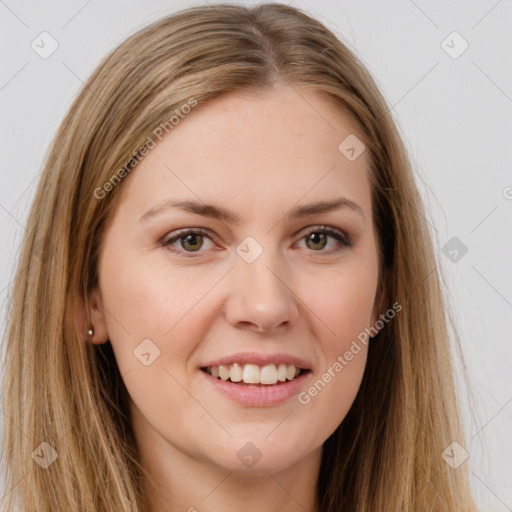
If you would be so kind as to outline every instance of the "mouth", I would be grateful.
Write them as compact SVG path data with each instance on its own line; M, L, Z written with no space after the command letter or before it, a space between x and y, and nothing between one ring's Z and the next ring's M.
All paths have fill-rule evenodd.
M283 385L290 381L296 380L300 376L311 372L311 370L283 363L277 364L269 364L262 366L249 363L245 364L237 363L232 364L201 367L201 370L217 380L225 381L242 386L259 387L266 387Z

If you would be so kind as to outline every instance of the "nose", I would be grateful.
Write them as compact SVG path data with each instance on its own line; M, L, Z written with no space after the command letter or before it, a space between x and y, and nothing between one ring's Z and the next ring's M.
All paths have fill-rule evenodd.
M270 332L288 329L297 322L299 317L298 298L293 291L293 284L290 272L280 265L277 257L272 257L270 250L265 250L254 262L248 263L237 255L233 270L229 273L230 285L225 312L227 321L235 327L258 332Z

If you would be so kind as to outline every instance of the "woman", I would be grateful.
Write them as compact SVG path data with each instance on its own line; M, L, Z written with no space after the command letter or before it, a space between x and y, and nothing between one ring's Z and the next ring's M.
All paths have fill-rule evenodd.
M56 136L34 199L12 295L4 347L4 409L10 421L5 425L4 450L8 494L2 505L6 512L18 501L25 511L79 510L84 511L234 510L381 511L475 511L468 484L463 435L457 408L450 357L447 314L431 239L404 147L384 101L372 78L351 52L324 26L297 9L275 3L251 8L223 5L190 8L152 24L127 39L102 62L79 94Z

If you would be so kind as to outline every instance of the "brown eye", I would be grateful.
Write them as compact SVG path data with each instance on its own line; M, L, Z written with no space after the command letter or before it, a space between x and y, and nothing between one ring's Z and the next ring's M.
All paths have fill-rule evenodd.
M315 232L313 233L312 233L307 236L308 242L311 242L312 246L310 246L310 248L315 249L323 249L327 244L327 236L323 233Z
M207 252L208 247L204 248L204 242L209 241L213 244L209 232L201 228L186 229L175 232L170 236L161 241L161 245L165 247L172 252L180 256L191 257L198 255L202 252ZM311 229L301 239L301 241L306 240L306 245L311 251L325 255L329 255L340 251L353 245L345 233L336 229L325 226L318 226ZM338 242L332 247L325 250L330 242L330 238Z
M352 245L350 238L342 232L326 226L319 226L310 230L301 240L306 240L306 246L313 251L328 254L337 252ZM338 243L338 246L330 249L324 250L329 243L329 238L335 239Z
M205 240L210 240L210 238L204 230L198 228L193 230L183 230L178 232L173 236L165 239L160 243L173 252L186 256L192 256L196 253L204 252L202 249ZM179 242L178 248L174 245Z
M202 244L202 240L203 236L199 234L189 234L184 237L180 237L181 241L181 246L186 250L191 250L195 251L195 250L199 249Z

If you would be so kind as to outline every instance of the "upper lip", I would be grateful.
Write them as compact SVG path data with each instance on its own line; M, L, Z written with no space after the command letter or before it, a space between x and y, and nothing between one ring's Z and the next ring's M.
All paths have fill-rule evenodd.
M235 363L246 364L255 364L259 366L263 366L271 364L277 365L281 363L292 365L304 370L311 370L311 365L306 361L290 354L281 353L273 354L264 354L253 352L240 352L204 363L201 368L223 365L230 365Z

